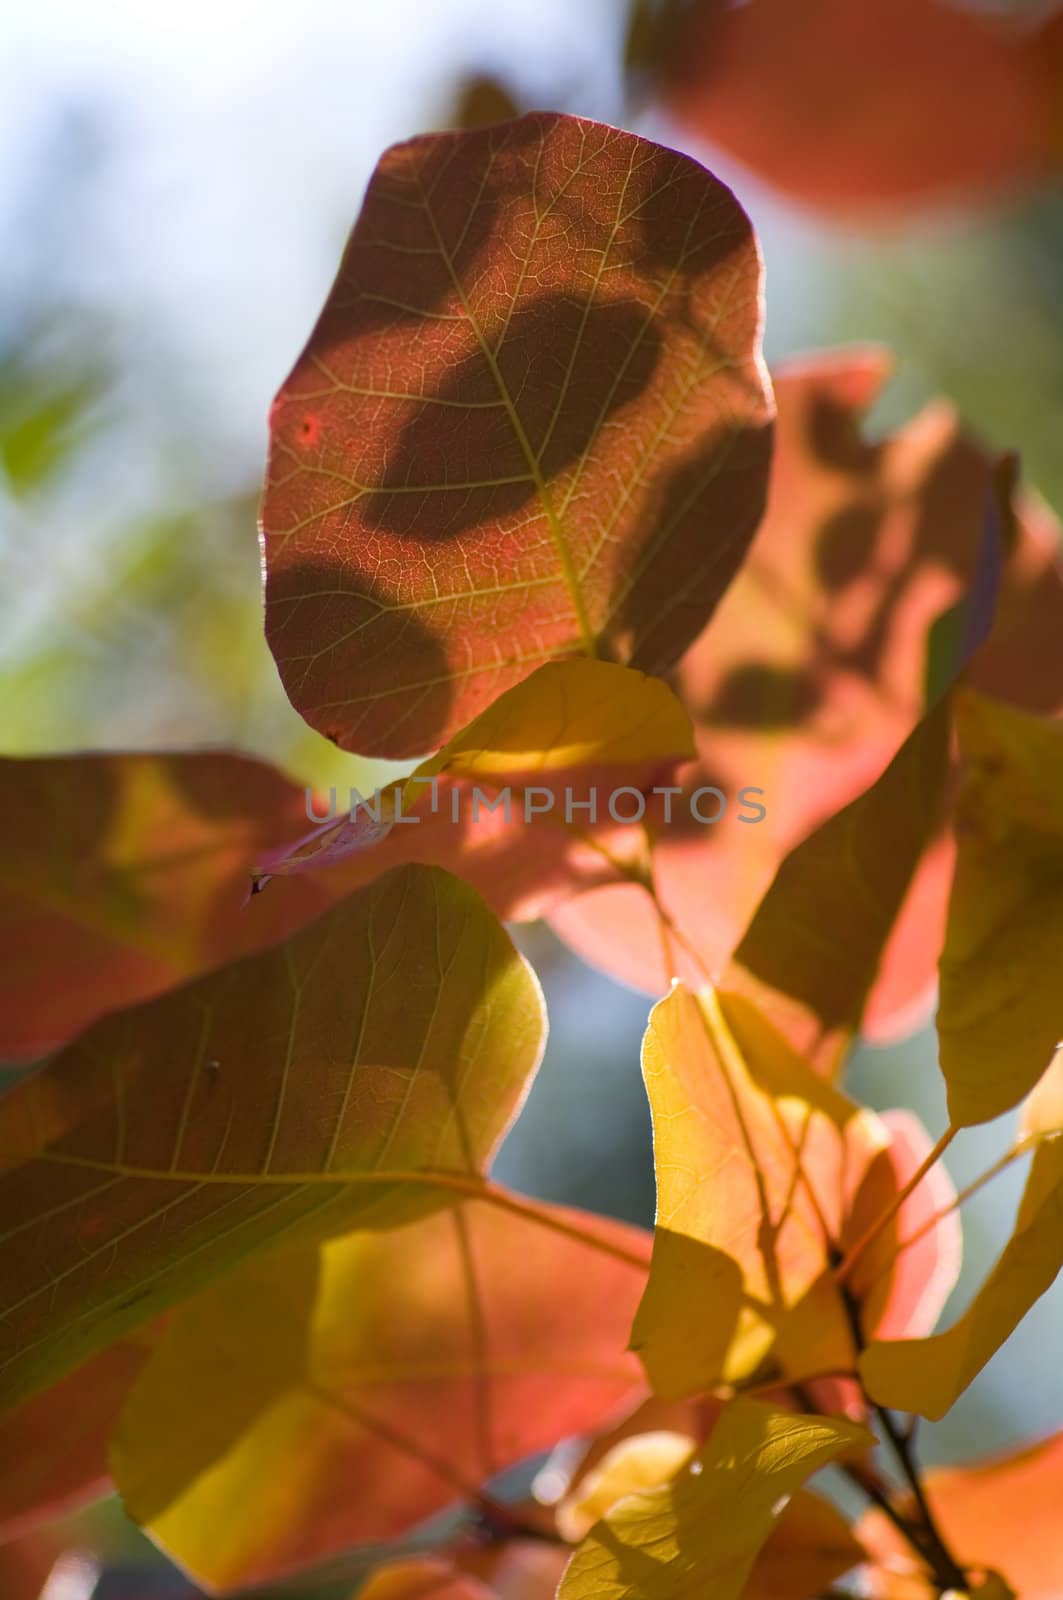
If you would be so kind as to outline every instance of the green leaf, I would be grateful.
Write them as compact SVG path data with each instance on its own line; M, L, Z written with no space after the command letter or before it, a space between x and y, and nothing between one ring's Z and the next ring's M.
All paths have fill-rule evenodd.
M949 765L950 709L947 700L940 703L916 727L875 784L823 824L785 858L737 949L725 980L728 987L749 989L788 1039L830 1073L836 1072L843 1050L858 1029L885 948L907 892L926 849L942 824Z
M1063 724L965 692L957 702L957 722L966 771L957 808L958 857L942 958L938 1032L951 1121L959 1127L987 1121L1016 1105L1039 1081L1063 1032Z
M546 1035L542 996L533 974L474 891L437 869L406 866L347 900L283 945L100 1024L0 1102L0 1204L6 1223L0 1250L0 1376L10 1401L50 1383L96 1350L280 1235L323 1236L358 1226L391 1226L475 1188L522 1100Z

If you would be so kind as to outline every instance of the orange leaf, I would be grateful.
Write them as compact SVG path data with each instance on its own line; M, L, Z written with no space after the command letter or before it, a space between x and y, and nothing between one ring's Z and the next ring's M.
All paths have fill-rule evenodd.
M1034 1303L1050 1288L1063 1266L1063 1138L1045 1140L1036 1150L1012 1234L991 1271L964 1313L944 1331L924 1338L873 1339L859 1359L859 1369L867 1394L877 1403L892 1409L911 1411L938 1421L1004 1344Z
M670 666L701 627L738 567L763 508L772 410L760 357L760 267L751 226L729 192L691 159L630 134L573 117L536 113L497 127L417 138L387 151L376 169L331 296L273 411L271 461L263 514L267 573L267 634L291 699L309 722L347 749L402 758L431 751L546 659L579 651L606 655L657 673Z
M1056 1434L1038 1443L963 1466L932 1470L926 1474L925 1485L934 1516L947 1542L963 1565L1000 1571L1023 1600L1057 1600L1063 1586L1063 1544L1059 1536L1059 1509L1063 1492L1063 1434ZM886 1518L874 1510L863 1517L856 1534L879 1563L903 1560L910 1553Z
M430 1557L395 1561L375 1570L365 1585L358 1590L358 1600L493 1600L494 1592L474 1578L459 1572L449 1560Z
M685 789L656 847L658 894L698 959L675 950L677 974L697 984L723 967L784 857L831 815L863 793L880 775L923 714L932 655L936 690L961 666L982 625L991 534L1000 520L993 462L959 429L949 408L937 402L880 444L863 437L859 418L888 374L888 358L879 350L847 350L806 357L776 373L779 416L768 509L745 564L704 633L680 664L676 686L694 721L700 760L676 779ZM1043 508L1013 492L1016 526L1001 530L1013 538L993 630L968 670L980 687L1012 702L1047 710L1063 704L1063 584L1056 523ZM920 867L881 965L864 1020L865 1032L885 1037L930 1016L952 864L951 840L935 844ZM653 907L637 885L594 886L550 911L551 924L582 956L635 986L659 995L674 973L661 957ZM730 799L726 815L711 827L690 824L688 796L703 785L717 785ZM762 821L736 803L745 786L761 788Z
M53 1051L107 1011L137 1003L213 968L275 943L326 908L337 891L324 883L300 885L257 918L242 912L248 871L255 858L305 828L304 793L270 766L240 756L213 752L198 754L108 754L0 761L0 805L5 841L0 879L0 1060L30 1059Z
M116 1432L113 1467L128 1508L177 1559L207 1584L225 1586L271 1579L356 1544L392 1538L456 1500L474 1501L480 1485L523 1458L608 1417L642 1382L637 1363L625 1350L628 1328L645 1275L642 1231L569 1210L520 1202L520 1213L478 1199L394 1231L350 1234L315 1250L275 1251L249 1264L176 1312L161 1347L135 1386Z
M761 0L742 6L699 0L687 28L679 30L662 85L669 108L697 134L727 150L792 198L829 214L871 221L929 204L1011 197L1016 187L1050 174L1059 155L1056 110L1059 82L1052 26L1026 28L939 0L807 0L798 10L787 0Z

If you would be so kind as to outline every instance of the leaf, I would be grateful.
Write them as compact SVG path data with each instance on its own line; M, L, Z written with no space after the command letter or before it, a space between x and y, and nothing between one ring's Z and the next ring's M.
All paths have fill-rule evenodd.
M578 1543L602 1517L625 1495L658 1486L672 1478L687 1462L695 1450L695 1441L684 1433L656 1431L619 1440L560 1504L557 1513L558 1530L572 1543Z
M795 201L826 214L869 224L929 206L1010 199L1020 186L1050 176L1059 155L1053 108L1058 90L1051 21L1039 30L936 0L867 0L857 8L844 0L811 0L798 12L784 0L761 0L749 7L730 7L717 0L701 0L675 41L661 86L670 112L699 137L726 151Z
M950 1547L956 1551L963 1564L1003 1572L1023 1600L1056 1600L1063 1584L1063 1553L1058 1536L1060 1492L1063 1484L1063 1434L1056 1434L1033 1445L960 1467L931 1470L925 1476L925 1486L935 1519ZM880 1513L870 1512L860 1522L856 1533L879 1562L893 1561L903 1553L896 1532Z
M1019 1124L1020 1140L1038 1140L1044 1137L1063 1133L1063 1052L1058 1047L1052 1060L1042 1077L1022 1105Z
M1008 1338L1032 1306L1053 1283L1063 1264L1063 1138L1045 1141L1036 1151L1012 1236L993 1269L963 1316L945 1331L928 1338L875 1341L863 1353L858 1364L866 1391L875 1402L893 1409L911 1411L935 1420L943 1416Z
M760 265L751 226L727 189L689 158L627 133L573 117L539 112L496 127L417 138L387 150L377 167L330 298L273 411L271 459L263 511L267 589L267 634L291 700L307 720L346 749L400 758L435 749L543 661L574 652L607 656L658 674L670 666L703 625L741 561L763 508L773 410L760 357Z
M888 375L889 358L877 348L823 352L779 368L775 376L779 415L768 508L748 558L707 628L679 665L676 688L694 720L699 760L674 780L684 787L656 844L657 893L686 942L664 961L653 906L638 885L584 885L549 911L553 928L586 959L641 989L660 995L675 974L692 984L722 970L786 855L877 780L926 711L930 660L950 622L951 657L936 662L934 691L960 669L984 627L999 535L1012 536L993 631L966 669L983 692L1037 709L1063 708L1063 578L1058 555L1058 527L1050 514L1015 489L1006 519L997 502L1008 485L987 453L960 430L950 408L937 401L880 443L867 439L860 418ZM953 859L951 840L941 839L923 857L865 1010L864 1032L887 1039L930 1019ZM689 797L703 786L716 786L729 800L723 819L708 826L691 821ZM738 802L747 787L764 813Z
M279 1251L248 1264L175 1313L166 1340L134 1389L117 1431L112 1465L128 1510L198 1581L220 1587L270 1580L355 1544L391 1538L455 1501L475 1499L481 1483L526 1456L602 1420L639 1386L642 1375L624 1345L645 1272L641 1231L551 1206L514 1211L476 1200L391 1232L352 1234L315 1250Z
M286 943L128 1013L104 1020L42 1071L0 1100L0 1209L8 1221L0 1255L3 1384L11 1402L50 1383L93 1353L263 1245L286 1234L322 1236L354 1226L390 1226L478 1185L536 1070L545 1032L544 1006L534 975L473 891L436 869L406 867L350 898Z
M846 1283L860 1305L863 1335L886 1339L924 1336L932 1332L957 1281L962 1261L962 1232L954 1186L942 1161L936 1162L907 1196L892 1222L880 1230L857 1259ZM923 1166L933 1147L933 1141L917 1118L907 1109L880 1112L878 1119L890 1141L869 1164L846 1219L841 1242L844 1250L862 1240L873 1223L894 1206L895 1198Z
M841 1236L848 1192L881 1142L874 1121L819 1079L743 998L707 990L696 996L680 985L652 1011L643 1049L643 1066L653 1117L658 1192L655 1243L649 1282L631 1336L656 1391L670 1399L748 1377L768 1354L794 1376L853 1365L851 1334L844 1307L828 1278L832 1246Z
M844 1050L860 1026L875 976L914 874L943 817L949 765L950 705L943 700L914 730L880 778L870 789L826 822L785 858L737 949L725 981L733 988L748 988L789 1039L831 1076L837 1071Z
M512 1539L478 1549L452 1549L446 1557L394 1562L376 1570L369 1584L358 1592L358 1600L554 1600L558 1579L569 1557L566 1547L533 1540Z
M82 1582L95 1580L96 1564L87 1558L79 1562L80 1572L62 1551L60 1542L53 1531L41 1531L0 1545L0 1582L6 1600L48 1600L46 1585L55 1573L57 1577L66 1567L66 1575L80 1577Z
M801 1490L789 1502L756 1559L749 1579L742 1591L743 1600L809 1600L827 1588L835 1579L865 1558L842 1515L831 1504ZM655 1432L620 1441L558 1509L559 1531L576 1543L626 1495L657 1487L678 1475L695 1451L695 1442L681 1433Z
M463 1549L457 1558L460 1569L482 1578L490 1587L490 1594L500 1600L555 1600L558 1583L569 1556L569 1550L564 1546L537 1540L517 1538L479 1548Z
M470 1576L457 1571L450 1561L426 1557L393 1562L377 1569L366 1584L358 1590L358 1600L491 1600L494 1592Z
M1063 1035L1063 1009L1059 983L1063 946L1063 721L1035 716L967 694L959 701L958 727L967 770L958 806L958 857L942 960L938 1032L951 1121L960 1127L989 1120L1016 1105L1037 1084Z
M790 1497L811 1474L837 1457L873 1441L865 1430L843 1421L782 1412L755 1401L735 1400L725 1410L706 1445L697 1452L688 1467L667 1485L625 1497L591 1532L576 1551L558 1589L558 1600L666 1600L699 1592L724 1600L741 1595L757 1556Z
M138 1340L128 1340L104 1350L52 1388L32 1397L0 1419L0 1543L19 1537L111 1492L106 1442L131 1385L151 1352L150 1329Z
M841 1513L830 1503L807 1491L798 1491L785 1507L775 1527L756 1558L749 1580L741 1592L742 1600L812 1600L826 1591L836 1579L864 1560L864 1552Z
M545 665L494 702L417 771L424 777L445 773L453 777L488 780L531 776L589 767L638 768L694 756L691 721L672 690L658 678L599 660L577 658Z
M318 870L362 853L367 879L392 859L385 847L396 831L418 827L418 835L397 841L399 853L450 867L472 869L469 840L485 810L512 789L518 790L502 810L503 827L528 825L540 816L553 828L553 838L541 845L521 840L529 886L546 887L554 863L574 860L562 829L567 819L585 823L588 797L594 795L595 816L607 824L618 773L640 791L662 768L694 753L689 719L671 689L663 682L628 668L595 660L578 658L547 664L508 691L406 779L399 780L377 795L374 806L361 806L264 858L253 875L256 891L271 878ZM489 872L484 891L489 899L501 895L500 914L510 909L508 895ZM533 810L519 792L532 778L537 779ZM472 827L459 838L455 832L464 820ZM598 773L609 786L599 794ZM459 800L457 818L450 802Z
M250 863L306 825L303 792L266 764L222 752L171 754L107 754L0 761L0 807L6 839L0 883L0 1060L31 1060L60 1047L110 1009L137 1003L213 968L279 941L326 908L336 891L322 883L300 885L260 917L243 916L241 904Z

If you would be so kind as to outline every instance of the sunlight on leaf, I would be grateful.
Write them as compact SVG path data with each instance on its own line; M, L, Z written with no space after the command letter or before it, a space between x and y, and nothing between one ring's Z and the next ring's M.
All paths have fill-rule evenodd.
M818 1077L748 1003L737 996L677 988L654 1008L644 1043L644 1072L653 1115L658 1193L653 1265L631 1338L658 1393L672 1398L749 1376L768 1353L797 1374L853 1365L849 1321L828 1277L831 1245L840 1239L850 1191L886 1140L873 1120Z
M1011 1238L966 1312L949 1329L927 1338L874 1341L860 1357L859 1369L869 1396L879 1404L898 1410L911 1411L934 1420L941 1418L1002 1346L1037 1300L1051 1287L1063 1265L1063 1138L1045 1141L1036 1152Z
M50 1383L92 1353L282 1233L323 1236L355 1225L388 1226L448 1201L447 1182L476 1185L522 1101L546 1036L543 1002L535 976L474 892L437 869L406 867L350 898L285 944L132 1011L106 1019L0 1102L0 1206L6 1222L0 1249L0 1368L10 1401Z
M386 152L375 171L331 296L273 411L271 459L264 508L268 637L292 702L310 723L346 749L397 758L430 752L546 659L576 652L601 655L658 673L671 666L708 617L737 568L763 509L773 407L760 354L760 262L751 226L729 191L692 159L634 135L575 117L539 112L495 127L415 138Z
M479 1485L516 1461L608 1417L642 1381L637 1363L625 1351L627 1331L646 1270L614 1254L644 1250L641 1231L554 1206L519 1215L477 1200L394 1231L354 1234L313 1250L275 1252L246 1266L176 1312L161 1348L133 1390L115 1436L114 1471L127 1508L198 1581L227 1586L269 1580L353 1545L394 1537L454 1501L474 1499Z
M711 1594L714 1600L737 1600L766 1541L791 1496L814 1472L832 1460L874 1442L864 1429L842 1421L779 1411L757 1402L736 1399L724 1412L709 1440L669 1484L623 1498L590 1533L574 1555L558 1590L558 1600L671 1600L697 1592Z

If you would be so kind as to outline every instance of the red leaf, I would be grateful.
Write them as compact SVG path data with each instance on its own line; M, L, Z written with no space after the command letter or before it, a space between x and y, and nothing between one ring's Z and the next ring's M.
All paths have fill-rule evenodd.
M1017 186L1050 174L1059 155L1054 103L1058 90L1058 28L1023 29L944 0L843 0L755 0L742 5L703 0L680 33L665 71L664 94L670 110L699 135L727 151L803 205L844 217L883 218L931 203L1011 196Z
M680 664L678 688L695 724L700 760L677 778L688 796L698 785L715 784L733 799L723 820L711 826L690 825L686 799L674 801L674 815L686 824L663 827L656 853L658 894L699 960L676 953L679 975L694 984L722 968L786 854L878 778L923 711L932 629L947 658L936 663L940 679L962 661L966 640L943 630L980 568L987 508L995 502L993 462L958 427L949 408L935 403L882 443L870 444L860 433L859 416L887 375L888 357L871 348L806 358L777 375L779 418L768 510L745 565L707 629ZM1054 518L1028 496L1015 495L1017 522L993 630L968 669L971 679L988 692L1022 705L1063 706L1063 663L1057 645L1063 626L1063 583ZM952 865L952 842L941 842L926 855L885 952L863 1025L870 1037L887 1037L929 1013ZM610 884L579 895L550 912L551 925L586 959L639 988L660 994L673 975L664 961L653 907L640 887ZM745 822L733 798L746 785L762 788L765 819Z
M131 1384L150 1354L151 1340L144 1334L138 1342L122 1342L100 1353L55 1386L28 1399L0 1419L0 1542L19 1537L111 1491L106 1443Z
M337 890L326 882L302 882L257 916L242 911L249 869L256 857L305 828L305 798L296 786L265 764L224 752L165 754L107 754L0 761L0 806L5 842L0 899L0 1059L33 1059L61 1046L107 1011L138 1003L210 969L278 942L327 907Z
M750 224L727 189L689 158L627 133L572 117L537 112L499 127L415 138L382 156L323 315L273 408L271 461L263 513L267 570L267 634L291 699L309 722L347 749L402 758L434 748L544 660L583 649L659 672L670 666L703 625L742 559L763 507L772 410L760 357L760 263Z

